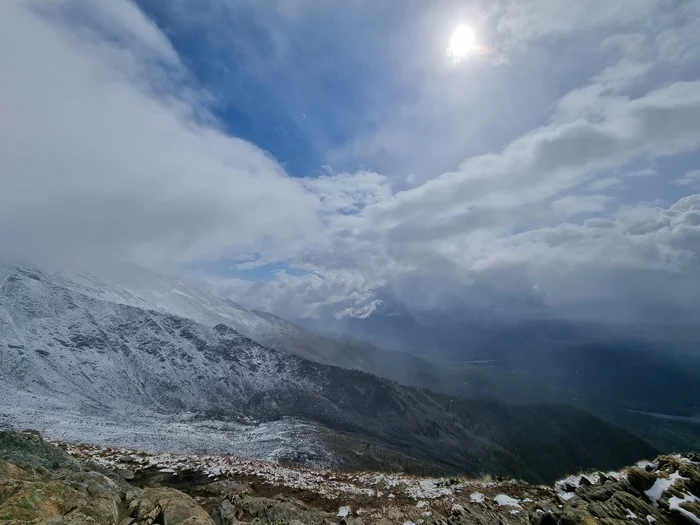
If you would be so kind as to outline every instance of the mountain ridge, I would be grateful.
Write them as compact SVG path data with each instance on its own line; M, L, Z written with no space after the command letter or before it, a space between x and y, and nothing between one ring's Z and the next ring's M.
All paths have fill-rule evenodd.
M52 417L75 407L98 423L100 412L120 413L125 425L115 425L110 437L134 433L127 418L143 415L158 421L187 412L216 421L232 422L231 435L236 437L251 419L267 424L289 418L314 422L290 446L289 458L299 451L298 440L306 445L297 461L323 460L324 451L341 464L352 465L363 446L378 464L386 453L392 458L384 463L421 469L429 465L444 471L509 473L533 480L551 480L565 470L586 466L613 467L640 456L653 454L653 449L632 435L573 408L551 405L514 406L495 401L469 401L406 386L362 372L324 365L261 346L223 323L209 327L186 318L97 299L50 280L48 276L21 269L5 274L0 290L0 366L9 422L26 425L32 417L47 417L40 405L50 398ZM40 402L23 416L24 404L34 395ZM207 432L184 422L182 432ZM173 441L186 439L173 434ZM13 399L20 408L9 406Z

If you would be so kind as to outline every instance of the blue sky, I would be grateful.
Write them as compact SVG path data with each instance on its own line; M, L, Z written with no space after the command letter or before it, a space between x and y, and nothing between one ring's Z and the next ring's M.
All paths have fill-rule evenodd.
M411 311L450 312L502 303L543 305L553 312L602 302L633 317L642 296L690 313L698 306L700 223L700 3L672 0L408 1L228 0L104 0L56 0L50 3L31 1L0 4L0 66L5 80L0 88L0 170L4 179L0 205L0 240L10 253L29 258L124 259L188 277L243 304L293 317L367 317L389 303ZM474 35L463 55L449 54L457 27Z

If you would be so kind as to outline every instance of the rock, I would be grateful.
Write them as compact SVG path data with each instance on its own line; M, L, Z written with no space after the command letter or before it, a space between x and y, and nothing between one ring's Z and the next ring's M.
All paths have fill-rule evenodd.
M193 498L182 492L171 488L148 488L143 490L140 500L138 507L138 518L151 523L162 514L162 521L164 525L214 525L213 520ZM141 513L150 506L154 507L149 512Z
M123 455L125 456L121 456L116 460L122 463L131 463L135 461L135 460L134 456L130 455Z
M592 484L590 480L585 476L581 476L580 480L579 481L579 485L580 487L584 487L591 486Z
M236 520L249 522L255 519L259 519L266 523L288 523L293 520L297 520L309 525L320 525L327 521L336 524L338 519L335 515L338 511L331 513L323 512L317 509L307 509L305 505L292 498L287 497L281 498L274 498L254 497L247 494L239 497L235 507Z
M13 494L0 502L0 522L4 521L31 522L39 521L43 523L51 521L66 523L74 523L80 519L101 523L116 523L118 516L118 503L121 499L121 495L118 489L108 492L97 491L95 496L90 495L85 485L67 480L54 480L49 474L48 479L42 479L41 474L36 474L27 481L20 481ZM66 521L62 518L70 512L70 520Z
M653 486L657 478L656 474L647 471L639 467L635 466L628 470L627 477L629 484L640 493L640 495Z
M400 509L394 506L387 508L385 512L385 513L388 518L392 520L399 520L403 518L403 514Z
M45 468L45 457L26 450L53 455L55 450L47 449L31 435L19 437L22 460L0 460L0 521L20 525L38 524L65 525L247 525L399 525L410 523L429 525L513 525L530 523L534 525L624 525L631 524L678 525L690 521L677 508L700 515L700 505L696 502L671 502L688 494L700 494L700 465L677 455L659 458L660 472L646 472L643 467L630 467L624 479L607 478L595 484L580 478L576 492L577 497L564 501L550 488L511 481L481 485L465 480L463 493L454 492L431 500L429 504L411 499L395 484L394 499L376 498L349 492L341 499L329 499L323 494L324 484L319 485L319 492L258 482L258 490L252 491L249 485L225 479L213 482L189 473L179 477L163 477L157 472L142 471L138 479L148 487L140 490L123 480L126 462L114 462L111 472L93 463L78 464L78 470L57 467ZM674 482L656 507L642 494L659 477L673 477ZM524 509L497 506L492 503L495 494L508 494L526 504ZM485 503L475 504L471 497L474 490L483 490ZM158 485L175 482L182 491ZM337 512L340 505L348 508L347 512ZM260 494L275 494L271 498Z
M13 461L28 463L50 469L59 469L80 470L80 463L57 447L43 440L38 432L29 430L24 432L6 431L0 431L0 457Z
M232 503L228 499L224 499L220 506L218 511L221 522L221 525L232 525L238 522L235 515L235 509Z
M135 479L135 474L132 470L126 469L119 469L115 471L126 481L130 481L134 479Z

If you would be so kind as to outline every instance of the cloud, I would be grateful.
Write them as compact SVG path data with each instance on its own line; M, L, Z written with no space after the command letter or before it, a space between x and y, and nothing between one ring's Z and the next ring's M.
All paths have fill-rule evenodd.
M601 191L619 184L623 181L620 177L605 177L596 180L590 183L587 188L590 191Z
M76 19L82 24L94 19L116 21L109 39L99 39L99 31L73 32L72 10L66 11L60 19L39 2L1 2L0 7L0 61L4 78L0 86L0 178L0 241L4 251L37 256L69 255L131 258L153 264L168 264L219 257L228 253L257 252L269 245L282 252L301 240L314 236L318 230L318 200L255 145L227 135L196 117L208 109L192 106L192 98L178 96L178 81L187 71L177 71L175 84L167 84L172 69L160 69L151 59L154 52L165 59L167 68L180 63L166 37L129 1L109 1L89 8L94 17ZM151 90L154 82L166 89ZM135 40L139 45L122 45Z
M344 173L304 179L303 185L310 191L319 196L322 209L327 213L356 213L368 206L386 200L391 194L390 179L386 176L371 172L362 171L354 173Z
M503 12L498 25L499 30L508 34L514 39L523 40L556 36L570 36L579 32L594 29L598 30L606 28L632 25L641 21L645 21L660 8L661 2L657 0L619 0L615 2L608 2L604 0L589 0L585 2L578 2L574 0L541 0L537 2L523 2L516 0L504 1Z
M497 153L473 157L465 161L457 171L446 173L420 186L388 195L386 191L373 191L371 202L353 208L353 215L333 216L328 222L327 241L292 260L304 268L331 268L335 271L260 284L247 298L265 297L267 307L282 308L289 316L293 298L303 298L303 315L318 316L327 310L352 313L326 297L343 297L357 290L352 307L357 308L358 298L376 306L386 293L405 298L417 296L401 290L407 285L415 292L423 282L428 289L419 297L434 296L436 289L469 289L477 283L504 279L503 273L508 268L512 290L531 289L514 283L541 284L550 272L589 270L600 278L599 272L627 268L663 272L679 272L694 265L697 200L688 196L667 209L623 205L616 220L600 217L578 224L560 222L578 214L599 214L612 203L605 194L579 195L576 188L603 190L618 182L620 178L594 179L599 173L622 168L641 158L658 159L697 148L700 143L700 83L678 82L634 98L611 96L599 101L602 109L597 119L553 123L525 134ZM413 304L412 308L439 307L439 299ZM311 289L325 292L317 295L308 293ZM436 287L436 279L448 284Z
M210 269L197 277L213 290L250 306L297 317L367 317L385 305L419 311L444 312L499 303L560 305L569 301L629 297L641 290L695 304L675 279L691 281L698 273L700 197L679 192L694 189L697 177L688 159L700 148L700 86L691 44L696 40L697 7L674 7L662 0L505 2L464 7L463 2L413 3L406 10L376 12L376 4L359 0L340 6L307 1L261 3L241 0L180 1L159 6L174 26L208 41L223 71L232 55L237 62L219 85L205 85L187 68L193 63L134 2L117 0L88 4L74 0L0 3L0 61L4 81L0 85L0 245L17 255L125 258L156 266ZM285 146L294 150L293 133L301 132L333 167L317 177L291 178L279 162L253 143L228 135L216 112L238 95L269 99L266 118L294 127ZM467 18L501 60L468 60L457 68L441 61L452 24ZM270 278L254 282L221 276L224 261L236 261L235 269L274 273ZM237 74L254 79L246 93L230 92ZM261 103L244 113L255 125ZM689 172L672 186L667 174Z
M700 170L690 170L681 178L674 182L681 186L688 186L700 189Z

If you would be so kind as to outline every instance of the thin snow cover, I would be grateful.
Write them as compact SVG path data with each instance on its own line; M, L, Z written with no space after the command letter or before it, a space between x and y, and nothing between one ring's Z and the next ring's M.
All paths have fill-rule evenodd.
M338 500L356 496L381 497L389 491L387 497L394 498L396 494L404 497L430 499L451 495L462 486L447 479L432 478L423 479L396 474L390 474L373 472L341 473L324 468L288 467L272 462L227 455L202 454L161 453L144 450L60 442L53 442L79 459L92 461L107 468L121 468L124 464L119 460L125 456L131 456L133 460L128 467L135 472L152 468L179 475L186 472L198 472L214 480L239 476L254 477L266 484L315 492L324 497ZM427 507L427 502L417 502L416 507L421 508ZM349 516L350 507L341 507L338 517L346 508Z
M514 509L510 511L510 515L515 516L519 514L520 514L521 511L517 509Z
M666 491L679 479L683 479L677 471L672 473L669 478L657 478L653 486L645 492L645 494L654 506L658 506L658 502Z
M659 462L657 461L652 462L646 461L639 461L636 465L639 467L644 469L648 471L654 471L658 469L659 467Z
M421 500L422 501L418 501L418 502L416 505L417 508L422 508L428 505L427 501Z
M649 515L647 515L646 518L647 522L650 523L655 523L657 521L653 516Z
M567 501L575 496L575 490L579 488L581 478L585 478L592 484L598 484L600 481L600 476L598 473L572 475L556 481L554 487L555 491L562 500ZM623 473L613 471L605 473L605 477L618 481L626 477ZM647 464L645 462L640 462L641 467L642 463Z
M464 512L465 508L461 505L456 503L454 504L453 504L451 508L451 512L454 513Z
M493 499L499 506L508 506L521 508L519 500L504 494L499 494Z
M417 525L414 522L410 521L406 521L402 524L405 525Z
M485 498L483 494L478 492L472 492L470 496L470 501L473 503L484 503Z
M638 519L638 516L632 511L628 508L625 508L625 509L627 513L625 517L627 519Z
M428 518L426 517L431 517L433 515L432 511L426 511L421 514L422 516Z
M580 481L580 476L572 475L557 481L554 486L555 491L559 496L563 500L569 500L575 496L575 490L579 487Z
M346 517L350 514L351 510L350 507L344 506L343 506L339 508L337 515L337 517Z
M684 498L679 498L674 496L669 499L669 507L671 510L675 510L681 513L688 518L694 522L700 525L700 517L689 511L679 506L684 503L688 503L699 502L700 498L697 497L693 494L684 494Z

